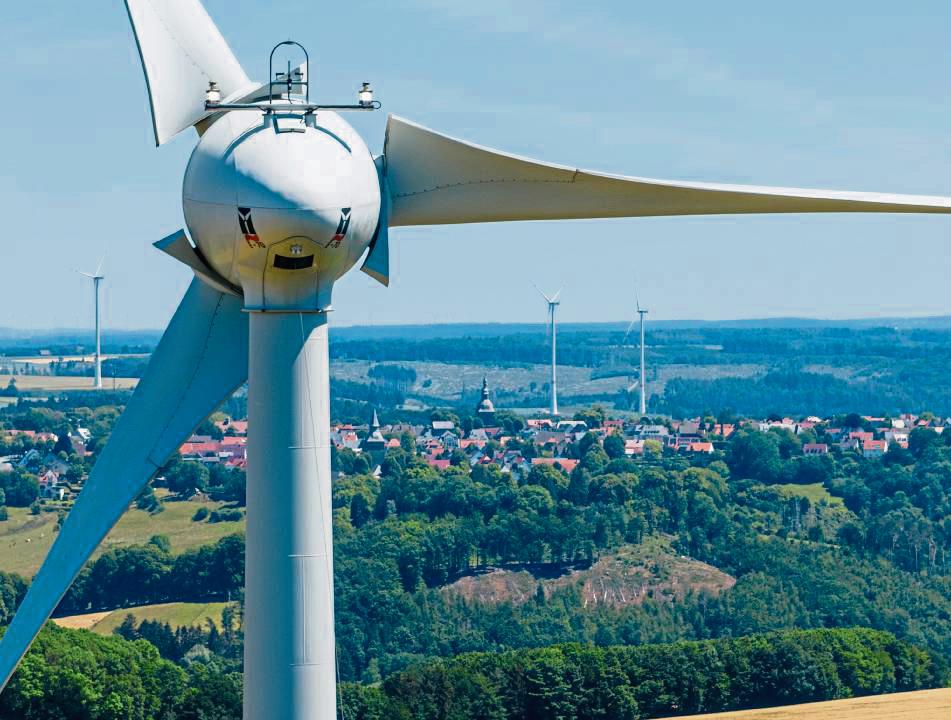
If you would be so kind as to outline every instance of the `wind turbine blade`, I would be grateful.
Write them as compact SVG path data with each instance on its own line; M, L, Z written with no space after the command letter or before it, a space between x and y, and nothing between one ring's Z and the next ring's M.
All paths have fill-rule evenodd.
M100 277L101 275L102 266L105 258L104 254L100 259L96 269L95 274L96 277Z
M77 270L77 273L81 275L91 279L95 277L94 274L92 274L82 271Z
M156 145L160 145L211 114L204 109L205 93L211 80L217 83L224 101L257 87L249 79L216 26L199 0L125 0L145 75L151 108Z
M192 283L154 353L144 376L117 424L16 615L0 642L0 688L4 687L21 658L82 567L104 537L156 471L202 421L247 378L248 319L238 298L215 291L196 278Z
M533 283L533 286L545 300L546 302L550 304L552 302L552 298L550 298L542 291L540 289L537 285Z
M391 225L398 226L553 219L730 214L840 212L951 213L951 198L687 182L609 175L525 159L449 137L394 116L389 117L385 149L387 175L392 201Z
M637 317L633 318L628 326L621 344L623 345L626 344L628 338L634 326L637 321Z
M562 287L552 296L551 301L552 302L556 302L560 296L560 295L564 288Z
M635 296L636 306L638 313L641 311L641 307L639 301L639 296L638 294L637 287L635 284L634 290Z

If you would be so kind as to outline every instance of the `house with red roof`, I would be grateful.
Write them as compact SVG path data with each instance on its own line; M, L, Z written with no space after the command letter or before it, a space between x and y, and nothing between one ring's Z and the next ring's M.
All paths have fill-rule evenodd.
M735 424L729 423L718 423L714 425L713 434L721 437L725 439L730 437L735 431Z
M863 456L866 458L879 458L888 452L888 443L883 440L865 440L862 447Z
M547 465L561 468L561 469L570 474L578 464L580 460L565 458L553 458L543 457L541 458L533 458L531 462L533 466L538 465Z
M625 455L628 456L643 455L644 451L644 441L639 439L627 439L625 442Z

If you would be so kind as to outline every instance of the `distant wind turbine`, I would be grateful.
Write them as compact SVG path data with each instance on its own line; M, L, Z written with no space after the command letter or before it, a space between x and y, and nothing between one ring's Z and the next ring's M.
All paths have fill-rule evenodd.
M102 269L103 259L100 260L96 270L94 274L79 271L80 274L93 280L94 286L95 310L95 349L94 372L94 386L97 390L102 388L101 355L101 335L100 312L100 284L104 277L101 273Z
M551 400L550 413L552 417L557 417L559 413L557 401L557 365L556 356L557 332L556 309L560 303L558 299L563 288L558 290L554 295L550 297L543 292L536 286L536 289L546 301L548 309L549 319L549 331L551 339L551 371L550 392Z
M639 410L642 417L646 414L646 374L645 351L645 317L648 313L648 309L642 309L639 303L639 298L635 287L636 312L638 313L640 324L640 374L639 378L640 396L640 401ZM626 341L634 325L638 318L633 318L624 337L623 345Z

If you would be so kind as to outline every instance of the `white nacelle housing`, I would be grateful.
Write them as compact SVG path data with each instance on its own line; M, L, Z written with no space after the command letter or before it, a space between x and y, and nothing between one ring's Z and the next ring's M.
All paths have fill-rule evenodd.
M380 187L376 168L368 148L356 132L335 113L323 112L305 118L301 113L265 116L255 111L232 111L222 116L203 134L186 170L183 192L184 215L190 234L212 268L225 279L244 290L245 308L265 310L327 310L333 283L359 260L373 237L380 215Z

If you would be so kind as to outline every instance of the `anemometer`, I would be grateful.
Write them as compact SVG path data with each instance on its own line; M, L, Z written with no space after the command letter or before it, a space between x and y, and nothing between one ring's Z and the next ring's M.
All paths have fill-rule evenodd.
M373 99L373 91L369 82L363 82L357 93L358 104L315 104L310 102L310 62L309 53L301 43L291 40L287 40L275 45L269 56L268 79L269 77L267 102L222 102L221 92L215 79L209 82L205 97L205 109L209 111L256 110L268 115L278 112L289 112L311 114L320 110L341 111L371 111L381 108L381 103ZM291 59L287 59L286 71L274 72L275 53L288 46L297 47L303 55L304 63L292 69ZM292 101L294 96L303 99ZM287 100L287 102L275 102L275 100Z

